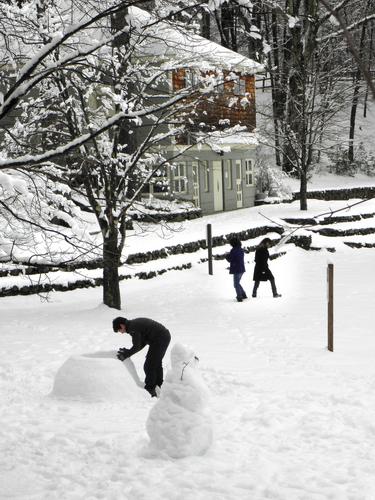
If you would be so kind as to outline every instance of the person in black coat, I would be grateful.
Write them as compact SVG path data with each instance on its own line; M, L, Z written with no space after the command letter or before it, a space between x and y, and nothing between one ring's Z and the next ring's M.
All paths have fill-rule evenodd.
M118 317L113 320L113 330L122 334L127 332L132 338L132 346L130 349L120 348L117 354L117 358L121 361L123 361L139 351L147 345L149 346L144 365L145 379L145 388L153 397L157 396L156 391L157 386L160 388L163 382L163 372L162 361L171 339L170 331L160 323L148 318L137 318L130 320L122 317Z
M248 297L245 292L240 283L242 277L245 271L244 258L244 251L241 246L241 241L237 238L232 238L229 242L232 248L228 255L226 255L226 259L230 264L229 272L233 275L233 284L236 291L236 297L238 302L241 302Z
M268 266L268 262L269 256L268 248L271 246L271 242L270 238L266 238L261 241L256 250L255 255L255 265L253 277L254 282L254 286L252 294L252 297L256 297L258 288L261 281L270 281L273 295L276 298L281 296L277 291L274 277Z

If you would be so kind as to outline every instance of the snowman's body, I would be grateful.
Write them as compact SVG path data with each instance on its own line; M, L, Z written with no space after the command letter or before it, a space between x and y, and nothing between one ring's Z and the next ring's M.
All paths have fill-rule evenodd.
M176 344L171 351L171 357L172 367L168 372L161 392L160 397L150 412L146 425L150 440L151 448L164 453L173 458L179 458L194 455L202 455L208 450L212 443L212 422L207 409L208 392L197 367L197 359L191 350L180 344Z

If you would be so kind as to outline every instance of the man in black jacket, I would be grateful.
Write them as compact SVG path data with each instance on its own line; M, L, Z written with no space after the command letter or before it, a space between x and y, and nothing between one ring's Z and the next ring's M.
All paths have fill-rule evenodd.
M282 296L277 292L274 276L268 266L269 253L268 250L272 243L270 238L264 238L259 244L256 249L255 256L255 264L253 277L254 285L252 297L256 297L258 288L261 281L270 281L273 295L273 297L278 298Z
M156 391L156 386L161 386L163 382L163 372L162 361L171 339L170 332L161 324L149 318L137 318L130 320L122 317L118 317L113 320L113 330L122 334L127 332L132 338L132 346L130 349L122 348L117 352L117 357L121 362L142 349L147 345L149 346L144 365L145 379L145 388L153 397L157 396Z

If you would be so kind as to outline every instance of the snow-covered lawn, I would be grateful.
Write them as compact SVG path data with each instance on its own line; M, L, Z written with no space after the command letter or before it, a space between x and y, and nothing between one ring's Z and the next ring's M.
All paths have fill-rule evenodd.
M68 358L84 353L107 352L128 345L125 339L112 332L111 321L118 312L101 305L101 289L93 289L51 294L47 302L35 296L0 298L0 395L2 403L0 413L0 498L30 500L94 499L131 500L373 500L375 496L374 468L375 458L375 381L374 294L375 272L373 249L354 250L339 244L336 252L308 252L288 244L287 253L270 264L282 297L274 300L268 283L261 283L257 298L238 303L234 299L234 289L224 261L214 261L214 276L207 275L207 264L194 263L191 270L169 272L148 281L132 279L122 283L123 315L130 318L145 316L158 320L171 329L172 346L178 342L190 346L200 359L200 371L209 391L208 407L213 423L213 446L203 455L177 459L150 453L146 422L155 400L144 396L144 391L134 386L132 395L94 402L50 397L57 372ZM129 240L129 253L204 237L205 223L212 222L216 234L245 229L264 222L255 208L189 222L183 232L172 233L167 242L151 234ZM335 265L335 353L327 352L327 304L326 273L328 261ZM262 208L271 217L302 215L291 205ZM247 255L247 271L243 279L243 287L251 296L253 256ZM341 203L311 202L311 214L320 213ZM132 357L141 378L145 349ZM357 206L351 213L375 212L372 203ZM108 370L107 384L117 385L116 370ZM170 368L170 348L164 361L166 369Z
M324 171L322 171L313 175L307 184L308 191L321 190L340 189L360 187L375 186L375 177L370 176L360 173L356 173L353 177L347 176L340 176ZM291 177L286 182L293 191L299 191L299 180Z

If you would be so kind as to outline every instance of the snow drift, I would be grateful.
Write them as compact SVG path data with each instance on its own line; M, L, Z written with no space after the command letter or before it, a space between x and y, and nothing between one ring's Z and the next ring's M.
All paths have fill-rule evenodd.
M143 385L139 379L133 363L130 359L120 362L116 357L116 351L100 351L69 357L60 368L56 374L52 391L51 396L64 399L81 400L85 401L138 400L144 396Z

